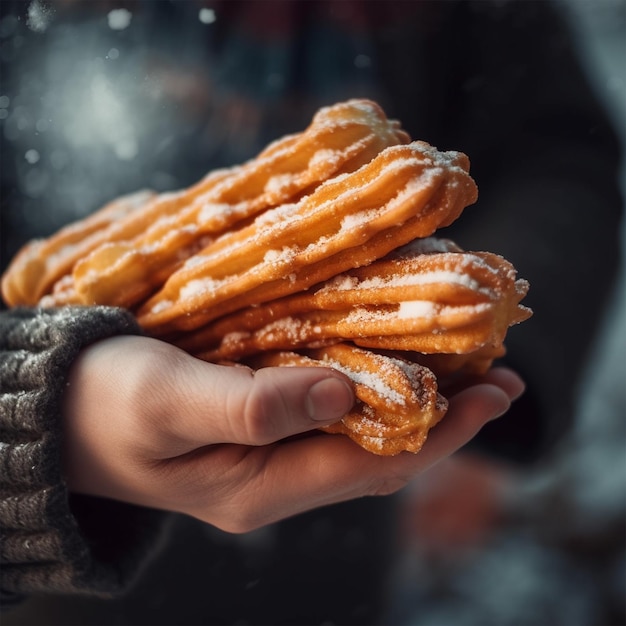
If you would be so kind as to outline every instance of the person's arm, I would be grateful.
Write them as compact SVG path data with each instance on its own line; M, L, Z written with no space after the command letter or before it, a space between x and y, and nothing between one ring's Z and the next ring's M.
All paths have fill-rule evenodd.
M62 399L68 383L68 370L82 348L98 340L120 334L137 334L141 331L130 314L118 309L97 307L50 310L18 309L0 313L0 521L2 533L1 599L3 608L17 601L25 594L41 592L110 594L118 592L128 585L156 544L164 518L163 513L108 500L70 495L62 471L61 452L64 436L62 426Z

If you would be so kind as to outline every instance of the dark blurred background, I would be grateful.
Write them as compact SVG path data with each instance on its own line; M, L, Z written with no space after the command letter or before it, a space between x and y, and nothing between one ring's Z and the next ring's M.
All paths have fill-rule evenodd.
M245 100L216 87L228 82L229 67L212 67L209 41L216 14L208 3L198 2L195 10L152 19L148 2L124 3L62 0L13 2L0 0L0 66L0 160L2 187L1 268L23 243L22 232L44 237L71 220L81 218L118 195L144 187L162 191L188 186L212 168L248 159L286 127L299 131L312 111L330 95L320 90L319 102L309 101L305 116L288 119L289 111L281 108L261 121ZM624 512L626 505L626 299L623 255L620 280L594 345L594 352L581 385L571 432L539 466L518 473L476 455L453 459L403 492L395 530L400 544L388 595L385 623L431 626L544 625L548 615L551 624L599 626L598 615L622 624L626 583ZM626 0L562 0L561 6L573 27L586 72L625 142L626 138ZM280 99L284 80L293 70L288 52L276 46L275 63L282 71L270 76L264 88L266 109ZM46 603L23 608L5 623L22 624L64 623L62 614ZM365 52L354 59L353 83L333 86L332 98L338 99L369 83L370 59ZM272 529L239 540L232 554L247 553L252 560L274 549ZM346 555L360 545L358 510L345 537ZM311 540L322 546L331 532L324 517L312 524ZM188 532L199 541L233 542L192 526ZM253 90L258 76L253 66L241 80ZM76 624L91 611L76 600ZM609 598L612 604L604 614L599 606ZM201 579L189 593L203 593ZM182 546L177 567L185 568ZM249 592L258 587L258 580L251 578ZM314 558L311 546L303 552ZM323 41L324 33L310 33ZM626 237L622 222L622 250Z
M401 531L407 548L397 567L388 623L418 626L593 625L626 623L626 224L621 221L621 273L596 341L578 396L573 431L551 456L523 477L521 489L494 477L479 457L467 462L452 458L438 473L420 478L404 496L405 509ZM626 2L622 0L560 0L560 6L571 25L586 73L606 106L624 143L626 139ZM488 495L489 491L497 492L521 518L528 517L530 524L503 521ZM622 188L626 191L626 163L622 163ZM458 503L459 481L468 489ZM570 536L564 542L554 538Z

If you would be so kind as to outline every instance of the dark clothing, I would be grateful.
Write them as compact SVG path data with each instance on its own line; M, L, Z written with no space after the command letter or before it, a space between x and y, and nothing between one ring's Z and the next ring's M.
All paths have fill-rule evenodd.
M528 382L528 392L505 419L489 424L473 446L524 463L537 458L568 427L579 375L617 265L621 201L617 179L619 145L580 70L568 33L547 2L345 2L221 2L207 14L203 2L129 2L130 24L120 29L120 3L93 2L57 7L42 30L17 21L3 57L3 91L13 98L2 141L2 264L31 236L43 236L120 194L140 188L171 189L194 183L210 169L252 158L268 141L305 127L318 107L352 97L373 97L417 139L469 154L481 199L443 233L465 248L492 250L510 259L532 286L526 303L536 311L533 319L508 334L508 359ZM125 597L108 601L75 598L45 600L47 623L167 624L174 623L375 623L383 597L386 561L393 553L393 499L369 499L314 512L271 527L259 542L230 538L189 519L172 515L166 544ZM109 593L124 589L151 551L144 550L153 530L136 540L139 521L156 530L159 514L89 498L72 499L61 512L45 499L67 496L58 467L41 504L51 514L43 520L28 504L3 531L8 538L55 534L63 538L54 555L47 546L44 560L63 564L62 572L45 581L23 550L2 552L9 573L1 588L8 593L67 592ZM24 313L21 350L35 323L65 342L56 329L70 320ZM44 362L40 366L50 393L61 393L69 356L52 377ZM61 437L58 414L47 409L38 419L53 443ZM85 316L77 320L78 347L99 336ZM22 442L22 434L3 425L2 457ZM135 332L122 312L108 312L114 332ZM6 31L8 17L24 10L23 3L1 3ZM14 613L28 624L28 605ZM8 480L8 499L21 487ZM50 458L58 465L60 452L56 443ZM15 322L6 312L3 329Z

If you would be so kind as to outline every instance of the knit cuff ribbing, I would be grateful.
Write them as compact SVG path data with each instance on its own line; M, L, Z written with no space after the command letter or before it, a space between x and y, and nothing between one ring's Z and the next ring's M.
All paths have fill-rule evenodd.
M11 601L17 596L40 592L112 594L123 590L154 543L164 514L121 503L69 494L61 473L61 401L69 368L82 348L98 340L121 334L140 334L141 330L132 316L124 310L106 307L66 307L57 309L16 309L0 313L0 463L1 587L3 600ZM103 545L115 547L104 550Z

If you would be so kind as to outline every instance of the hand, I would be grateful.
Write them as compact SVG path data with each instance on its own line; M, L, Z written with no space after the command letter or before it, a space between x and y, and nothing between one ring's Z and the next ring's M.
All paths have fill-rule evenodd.
M255 373L243 367L226 367L203 362L164 342L144 337L123 336L104 340L84 350L71 369L63 407L65 424L65 471L70 490L188 514L229 532L244 532L317 507L367 495L382 495L397 491L417 475L465 444L487 421L502 414L523 390L523 382L510 370L494 369L480 383L451 396L449 411L418 454L403 453L395 457L380 457L365 451L344 436L323 434L315 428L339 420L351 407L355 398L345 376L327 368L268 368Z

